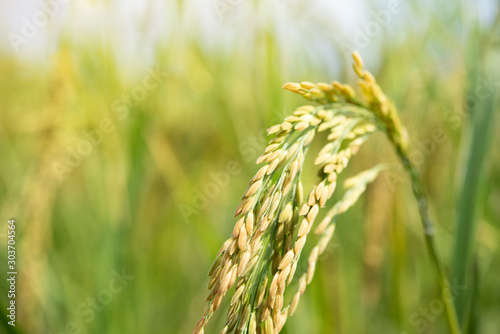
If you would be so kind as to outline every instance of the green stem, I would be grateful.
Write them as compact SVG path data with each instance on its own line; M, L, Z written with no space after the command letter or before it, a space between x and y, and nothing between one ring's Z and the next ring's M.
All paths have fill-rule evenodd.
M418 203L419 211L424 229L425 240L428 251L438 276L440 291L445 291L449 289L450 285L436 249L434 235L434 225L429 215L428 204L425 194L423 184L419 173L416 167L410 161L406 152L401 147L397 147L397 152L399 157L410 176L411 180L413 193ZM442 298L445 305L448 325L451 333L454 334L460 334L461 332L454 303L448 298Z

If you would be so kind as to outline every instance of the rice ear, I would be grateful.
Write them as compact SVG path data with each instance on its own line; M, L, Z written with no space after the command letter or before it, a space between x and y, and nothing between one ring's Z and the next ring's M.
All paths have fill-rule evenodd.
M235 213L239 218L231 235L212 266L207 301L207 311L195 330L201 332L214 311L218 308L225 294L235 285L235 290L223 332L230 333L247 330L251 333L278 333L284 326L288 317L296 311L301 296L313 279L319 257L324 253L334 233L336 216L344 212L354 204L367 187L385 167L377 166L346 180L344 185L348 188L342 199L333 205L319 225L315 222L334 193L338 176L372 133L384 128L392 138L399 138L402 131L391 110L391 106L369 72L365 71L359 54L354 54L354 70L362 82L364 101L360 100L351 86L335 82L331 84L306 82L284 84L284 88L320 104L316 107L310 105L299 107L281 123L270 127L267 134L275 136L256 162L264 164L251 180ZM318 171L318 180L305 198L301 181L304 162L310 145L319 131L330 131L326 142L314 161ZM285 290L294 279L299 261L308 239L316 243L308 256L306 272L299 277L297 290L291 300L285 301ZM318 237L310 236L313 227ZM376 117L384 123L385 127L380 126Z

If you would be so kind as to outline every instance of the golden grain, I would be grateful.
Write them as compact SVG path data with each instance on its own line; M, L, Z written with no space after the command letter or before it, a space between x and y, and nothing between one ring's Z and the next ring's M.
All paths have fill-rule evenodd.
M238 275L241 276L241 275L246 268L250 259L251 255L249 251L245 251L241 256L238 266Z
M241 211L241 214L246 214L253 206L255 204L256 198L257 197L253 196L247 199L244 206L243 207Z
M319 206L316 204L311 208L307 214L306 218L308 221L308 222L312 224L316 217L319 212Z
M283 306L283 295L277 295L275 301L273 308L275 310L281 310ZM276 315L280 315L280 312L275 312Z
M267 303L263 305L263 309L261 313L261 322L263 322L269 318L270 318L271 313L271 309Z
M289 314L291 317L294 314L300 300L300 296L301 296L300 292L297 292L294 296L290 305Z
M290 263L294 257L294 255L295 255L293 250L291 250L287 252L281 261L279 267L280 270L282 270L289 266Z
M271 282L269 289L269 295L270 297L274 297L277 291L278 285L279 273L276 273L274 276L272 281Z
M292 124L286 121L281 124L281 128L286 131L287 131L291 130L293 126L292 125Z
M294 129L298 131L302 131L309 127L309 123L305 122L300 122L295 125Z
M256 315L253 311L250 317L248 330L248 334L256 334L257 326L256 319Z
M302 250L304 246L306 241L306 237L304 236L300 236L295 243L294 250L295 254L298 255Z
M324 189L319 200L320 206L321 207L325 207L326 203L330 196L328 190L329 189Z
M233 296L231 300L230 305L234 305L238 300L240 298L244 291L246 286L244 284L240 286L236 289L234 296L233 294Z
M229 248L227 254L226 252L225 256L233 255L237 249L238 247L238 238L237 238L233 240L232 241Z
M235 211L234 216L235 217L239 215L240 214L245 203L244 201L242 202L241 202Z
M263 180L262 179L255 182L250 186L246 192L245 191L244 197L248 197L253 195L258 191L261 186L263 182Z
M270 317L266 317L268 318L264 321L264 334L275 334L274 329L274 327L272 319Z
M259 225L259 230L263 232L269 227L271 220L268 216L265 216L261 222L260 227Z
M327 215L321 222L317 227L315 230L315 234L321 234L325 231L329 224L332 218L331 216Z
M240 250L244 250L246 245L247 239L247 234L246 230L245 225L242 225L238 238L238 246Z
M280 144L275 143L270 145L265 148L265 152L266 154L271 152L275 150L280 147Z
M316 200L319 200L321 197L325 188L325 182L323 181L319 183L315 191L315 194Z
M308 263L315 263L317 261L318 257L319 250L317 246L315 247L314 247L310 254L308 261Z
M281 124L277 124L279 125L275 125L271 127L267 130L268 135L276 133L281 130Z
M316 262L314 262L309 264L306 275L307 275L307 284L310 284L314 275L316 264Z
M254 214L253 212L249 212L246 216L245 221L246 230L248 235L251 236L253 232L254 226Z
M298 230L298 236L301 237L305 236L310 228L310 224L307 219L303 219Z
M299 213L300 216L302 216L306 215L309 211L310 207L309 204L305 203L304 204L300 210Z
M267 168L268 170L268 165L264 165L266 166L261 167L252 180L252 182L254 182L261 179L265 174L266 176Z
M241 228L243 225L245 220L244 217L241 217L237 222L234 227L233 230L231 238L236 239L239 235Z
M300 86L305 89L309 90L315 88L315 84L311 83L313 82L304 81L300 83Z
M314 187L310 193L309 193L307 201L307 204L312 207L313 206L316 204L315 192L316 186L314 186Z
M292 264L291 269L289 275L286 282L286 285L289 285L292 281L294 277L298 262L296 261Z
M264 154L260 156L256 159L256 164L260 164L268 159L266 158L271 154L269 153L265 154Z
M218 294L222 294L223 295L228 290L230 281L231 279L232 272L231 271L226 274L225 275L221 281L218 292Z
M287 284L286 283L291 271L291 266L288 266L279 272L278 285L278 291L282 294Z
M255 256L251 258L251 259L248 263L246 267L243 271L241 275L242 277L246 277L248 274L253 268L257 263L259 258L259 255L255 255Z
M260 306L264 299L266 292L268 281L267 275L264 280L264 281L261 282L258 288L256 296L255 308L261 307Z
M326 92L331 92L333 89L333 87L329 84L321 82L317 84L317 87L322 90Z
M285 83L282 88L289 90L293 92L297 92L301 89L301 85L297 83L293 83L289 82L290 83Z
M360 66L356 64L352 64L352 67L354 71L358 77L363 77L363 70L361 66L360 68Z

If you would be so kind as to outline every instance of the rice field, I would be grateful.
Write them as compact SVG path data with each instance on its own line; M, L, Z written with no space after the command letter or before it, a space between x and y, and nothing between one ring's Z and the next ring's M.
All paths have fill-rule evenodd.
M296 279L284 293L284 307L293 301L301 275L307 276L309 254L313 251L314 275L279 333L451 333L446 305L454 307L460 333L499 333L500 302L500 205L499 104L500 72L500 6L494 1L448 3L356 1L351 4L334 4L320 0L309 2L176 1L120 2L109 1L0 3L0 102L0 271L1 333L65 334L82 333L192 333L203 314L210 280L207 275L225 240L247 234L247 240L240 240L242 257L253 230L246 226L233 231L240 218L232 217L241 201L256 195L263 182L249 189L249 183L262 166L255 163L263 154L276 152L281 146L269 148L268 128L281 123L280 132L286 118L305 105L324 106L323 100L301 96L315 89L336 89L332 81L347 84L360 96L359 75L350 53L357 50L363 59L363 69L372 73L405 129L408 159L418 172L433 226L435 250L448 284L441 286L423 229L413 180L386 132L374 132L351 158L336 182L338 188L379 163L391 164L367 184L356 203L335 220L335 232L319 248L318 239L309 238L294 271ZM315 161L329 139L327 131L317 133L308 147L300 174L305 200L316 184L317 200L303 215L312 220L311 236L336 203L343 203L343 193L334 191L326 201L327 183L320 187ZM204 333L219 333L225 325L236 286L229 290L204 328ZM274 263L275 272L291 270L295 259L285 253ZM15 246L15 299L9 296L12 290L9 245ZM245 254L244 265L234 271L242 275L251 259ZM15 327L8 306L15 300ZM268 321L255 332L270 333ZM291 220L283 202L283 223ZM309 131L301 125L293 131Z

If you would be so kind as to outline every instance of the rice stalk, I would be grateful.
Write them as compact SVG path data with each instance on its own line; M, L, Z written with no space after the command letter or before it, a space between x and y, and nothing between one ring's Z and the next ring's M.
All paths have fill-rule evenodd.
M251 180L235 213L238 219L230 238L225 241L209 271L208 295L206 308L193 333L198 334L203 333L207 322L219 307L225 294L234 287L225 325L220 333L274 334L281 331L288 318L294 314L307 287L313 279L318 258L325 250L334 233L336 217L348 210L364 192L367 186L387 165L378 165L346 180L344 185L347 189L341 200L334 204L314 230L317 237L313 237L310 232L320 211L324 208L336 189L338 175L343 171L364 142L376 131L385 132L412 177L414 194L418 200L428 246L438 271L441 287L446 286L447 282L434 248L432 223L429 218L418 172L408 159L408 147L406 131L402 126L395 108L386 97L372 75L364 70L360 54L353 53L353 68L359 79L360 96L356 94L351 86L337 82L314 84L310 82L287 83L283 87L317 104L299 107L281 123L268 128L268 135L275 135L256 162L263 165ZM313 161L318 168L318 180L305 196L301 180L302 167L310 145L317 132L329 131L327 142ZM298 263L307 240L315 245L307 256L307 270L300 276L295 275ZM451 333L459 333L453 303L446 305ZM285 290L295 281L297 285L290 300L285 300Z

